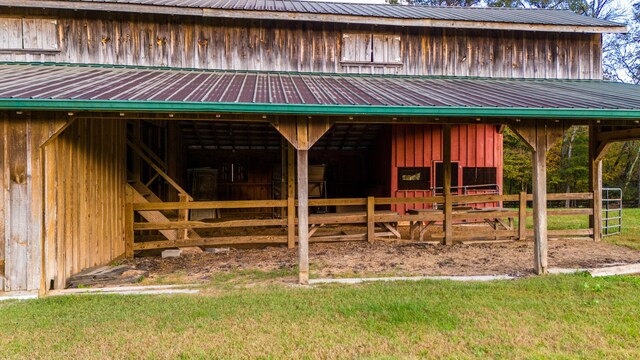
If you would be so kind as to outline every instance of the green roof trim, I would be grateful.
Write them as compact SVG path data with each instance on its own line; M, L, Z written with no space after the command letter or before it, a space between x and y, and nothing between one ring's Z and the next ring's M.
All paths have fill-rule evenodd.
M160 101L110 100L68 100L46 99L5 99L0 99L0 109L11 110L45 110L68 111L125 111L173 113L222 113L245 114L302 115L389 116L412 116L475 117L508 118L580 119L640 119L640 109L609 109L563 108L473 107L404 106L352 105L283 104L253 103L219 103L197 102Z

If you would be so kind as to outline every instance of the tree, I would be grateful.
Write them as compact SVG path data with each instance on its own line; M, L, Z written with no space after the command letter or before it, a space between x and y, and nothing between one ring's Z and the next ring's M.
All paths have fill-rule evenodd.
M618 34L608 37L605 43L604 62L604 71L607 78L618 81L640 84L640 2L636 2L633 6L634 12L631 20L628 25L629 31L627 34Z

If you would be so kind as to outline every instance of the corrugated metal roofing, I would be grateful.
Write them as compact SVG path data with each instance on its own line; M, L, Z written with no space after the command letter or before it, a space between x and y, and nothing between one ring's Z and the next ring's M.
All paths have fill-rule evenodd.
M477 8L473 7L434 7L415 5L361 4L314 1L268 0L69 0L64 3L99 4L126 4L181 8L269 12L340 15L367 17L405 19L421 19L455 21L504 23L550 25L577 26L618 27L623 25L607 21L579 15L567 10L540 9ZM48 3L60 3L60 1L46 0L36 2L42 6ZM127 11L122 6L119 11Z
M130 110L139 109L165 111L238 112L257 113L346 114L427 115L467 113L474 116L476 110L486 110L495 116L526 114L528 109L612 110L631 110L630 116L640 117L640 86L603 81L583 80L548 80L446 77L358 75L189 70L66 65L20 64L2 64L0 68L0 108L33 107L55 108L80 106L88 110ZM582 117L595 117L594 113L586 112ZM582 112L570 111L573 117Z

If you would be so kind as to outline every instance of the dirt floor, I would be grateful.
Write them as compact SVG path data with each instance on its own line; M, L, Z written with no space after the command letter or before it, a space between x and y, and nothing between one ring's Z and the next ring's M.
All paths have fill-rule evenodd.
M404 241L371 243L361 242L351 242L310 244L311 277L342 277L398 275L476 275L507 274L521 276L531 274L533 259L533 241L459 245L448 246ZM184 281L206 281L216 274L243 271L256 271L294 270L297 263L297 250L284 247L268 247L260 249L230 249L217 253L187 254L180 257L163 259L158 256L143 256L125 262L149 273L150 280L179 273ZM596 243L586 240L550 240L549 245L549 267L572 268L600 267L640 262L640 251L614 245L604 242Z

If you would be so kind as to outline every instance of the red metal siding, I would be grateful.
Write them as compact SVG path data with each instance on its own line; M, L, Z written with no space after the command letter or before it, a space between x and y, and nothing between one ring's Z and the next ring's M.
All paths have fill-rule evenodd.
M431 167L431 183L433 188L435 183L434 162L442 161L442 129L440 125L393 125L391 133L391 196L400 198L429 196L433 195L430 190L420 190L402 191L398 190L398 167ZM462 168L467 167L496 167L496 175L498 186L502 189L503 160L502 156L502 135L498 133L498 127L494 125L476 124L478 125L466 125L452 126L452 162L459 162L459 178L458 185L462 186ZM404 214L408 208L422 208L426 206L417 204L413 206L393 206L394 210Z

